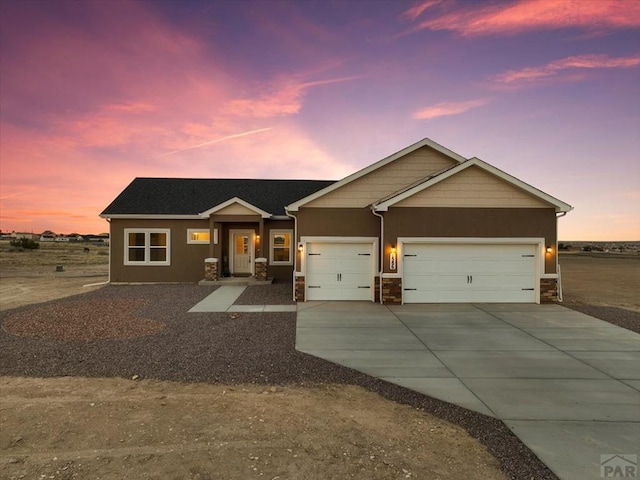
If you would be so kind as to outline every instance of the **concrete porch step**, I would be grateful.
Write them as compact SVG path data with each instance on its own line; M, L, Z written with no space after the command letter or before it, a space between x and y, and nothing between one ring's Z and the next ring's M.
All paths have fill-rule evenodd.
M254 277L223 277L216 281L209 281L204 279L198 282L198 285L215 286L246 286L267 285L273 283L273 279L269 278L266 280L258 280Z

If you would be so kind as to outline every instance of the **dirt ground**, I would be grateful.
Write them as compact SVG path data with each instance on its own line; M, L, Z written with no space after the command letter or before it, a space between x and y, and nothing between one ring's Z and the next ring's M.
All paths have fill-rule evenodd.
M583 304L618 307L633 311L640 312L640 255L633 256L629 255L601 254L560 254L559 261L561 267L564 301L569 304L573 302Z
M341 479L346 478L369 479L421 478L425 479L506 478L499 470L495 459L462 429L406 406L391 402L360 387L327 385L304 388L183 384L145 380L64 378L54 379L34 379L5 377L0 380L0 422L3 426L0 438L0 478L99 479Z

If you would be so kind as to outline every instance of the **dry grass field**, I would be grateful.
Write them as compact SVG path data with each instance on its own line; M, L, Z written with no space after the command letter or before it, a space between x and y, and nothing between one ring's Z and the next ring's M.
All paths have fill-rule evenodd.
M8 241L0 241L0 311L18 307L22 305L34 304L86 292L98 287L83 287L86 285L108 281L108 246L88 245L84 243L72 243L40 242L40 249L19 251L11 247ZM55 271L58 265L63 266L63 272Z

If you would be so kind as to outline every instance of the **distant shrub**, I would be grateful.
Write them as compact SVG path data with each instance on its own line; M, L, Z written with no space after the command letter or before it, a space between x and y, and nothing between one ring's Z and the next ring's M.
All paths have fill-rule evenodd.
M27 250L34 250L39 248L40 244L32 239L26 238L20 238L18 239L14 239L10 241L10 246L18 249Z

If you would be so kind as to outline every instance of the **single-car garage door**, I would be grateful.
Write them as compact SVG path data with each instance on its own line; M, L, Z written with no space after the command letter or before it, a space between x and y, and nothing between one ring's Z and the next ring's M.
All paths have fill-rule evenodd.
M366 243L326 243L312 242L306 244L306 300L373 300L374 258L372 248L374 244Z
M458 244L454 245L434 244L404 243L403 248L403 303L476 302L535 303L537 299L536 277L537 245L497 244Z

